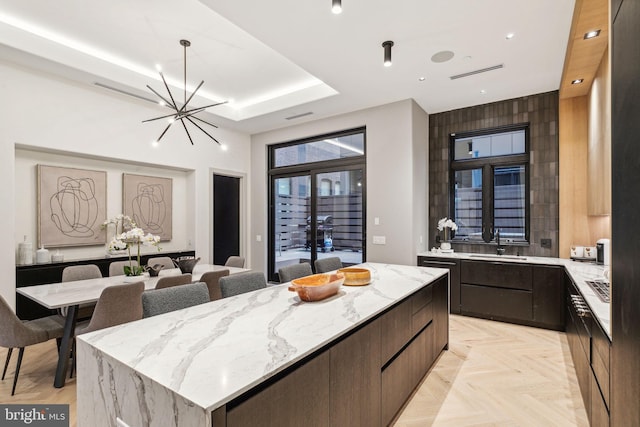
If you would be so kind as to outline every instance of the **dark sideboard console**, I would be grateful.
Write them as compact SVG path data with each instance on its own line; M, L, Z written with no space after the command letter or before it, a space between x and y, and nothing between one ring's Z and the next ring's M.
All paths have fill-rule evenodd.
M16 266L16 288L60 282L62 278L62 272L65 267L75 265L79 265L94 264L98 266L105 277L109 275L109 266L111 262L127 260L128 256L120 256L116 257L108 257L68 261L57 263L35 264L30 265ZM35 302L17 293L16 298L16 312L19 318L25 320L30 320L51 315L53 311L49 310ZM195 256L195 250L188 251L168 252L157 252L141 255L141 262L144 266L148 259L153 257L166 256L173 258L184 256Z

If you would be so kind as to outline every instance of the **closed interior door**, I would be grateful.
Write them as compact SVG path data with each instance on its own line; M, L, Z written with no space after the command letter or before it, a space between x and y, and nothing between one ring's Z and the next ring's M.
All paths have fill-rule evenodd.
M240 255L240 178L214 174L214 180L213 191L214 207L213 244L214 264L223 265L228 257L234 255Z

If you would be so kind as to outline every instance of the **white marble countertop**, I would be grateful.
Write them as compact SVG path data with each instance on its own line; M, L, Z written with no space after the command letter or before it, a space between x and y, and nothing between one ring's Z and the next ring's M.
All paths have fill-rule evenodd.
M611 326L610 321L611 317L610 308L610 304L603 302L586 282L588 280L604 280L604 271L609 268L602 265L596 265L595 262L580 262L567 259L548 257L522 256L519 257L507 255L500 256L491 254L487 255L483 254L461 253L456 252L450 253L428 251L416 254L419 256L484 261L508 262L529 264L559 266L563 266L570 276L578 288L592 312L595 318L611 340Z
M288 291L288 284L272 286L265 289L220 300L80 336L76 338L92 347L91 357L99 358L103 354L119 362L155 383L208 411L214 410L310 354L428 284L447 273L446 269L367 263L360 265L371 270L373 279L371 285L356 287L342 286L338 295L319 302L301 302L295 293Z

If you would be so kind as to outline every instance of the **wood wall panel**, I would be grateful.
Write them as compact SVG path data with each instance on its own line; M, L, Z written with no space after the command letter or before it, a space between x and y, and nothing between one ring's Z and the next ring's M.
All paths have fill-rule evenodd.
M587 173L589 116L588 111L589 100L587 96L561 99L559 105L559 215L560 222L559 231L559 258L569 258L571 245L593 246L598 238L610 238L610 216L589 216L587 204L588 195L588 177Z
M603 56L589 93L589 119L588 142L588 215L610 215L611 211L611 118L610 113L611 109L610 88L609 57L607 49Z

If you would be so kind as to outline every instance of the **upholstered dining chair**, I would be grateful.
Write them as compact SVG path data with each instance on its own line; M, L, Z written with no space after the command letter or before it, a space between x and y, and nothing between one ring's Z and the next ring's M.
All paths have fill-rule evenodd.
M241 256L229 256L225 262L225 266L241 268L244 268L245 262L245 258Z
M254 271L250 271L248 272L238 273L220 278L219 280L221 295L224 298L256 290L265 288L267 287L266 280L262 272Z
M14 396L25 348L25 347L47 341L53 338L60 339L63 334L64 319L57 315L37 319L25 322L21 321L15 314L4 298L0 295L0 339L0 346L8 348L8 351L2 375L2 380L4 380L11 356L14 348L18 348L19 350L12 388L11 395Z
M63 269L62 276L62 282L74 281L101 278L103 277L101 272L98 266L94 264L89 264L83 265L68 266ZM92 315L96 303L87 303L85 304L81 304L78 309L77 318L81 320L89 319ZM60 308L60 314L66 317L67 311L67 307Z
M147 265L151 267L155 266L157 264L163 265L163 270L169 269L176 268L174 264L172 259L169 257L165 256L163 257L157 257L149 258L147 261Z
M300 263L282 267L283 268L278 269L278 275L281 283L285 283L297 278L307 276L313 274L311 265L307 262Z
M201 275L200 282L206 283L210 297L210 300L213 301L222 298L220 289L219 280L222 277L228 276L231 272L227 269L207 272Z
M316 259L314 263L315 267L316 273L324 273L342 268L343 267L340 257L330 257L328 258Z
M192 282L192 275L189 273L173 276L168 276L159 278L156 284L155 289L161 289L176 286L188 284Z
M103 289L97 302L91 319L85 327L79 326L76 328L75 335L79 335L142 319L142 309L141 296L144 290L144 282L138 282L109 286ZM76 362L75 338L74 338L72 354L72 364L70 372L72 378Z
M143 293L141 298L143 310L143 317L146 318L173 311L205 303L210 301L209 291L206 284L202 282L192 284L188 284L181 286L158 289L148 290Z
M138 264L137 260L131 260L131 263L128 259L124 261L115 261L109 264L109 277L116 276L125 275L124 268L126 266L133 266L137 268Z
M142 309L141 296L144 290L144 283L143 281L119 285L107 286L102 292L98 300L92 317L87 326L76 331L76 335L90 332L118 325L137 320L142 319Z

